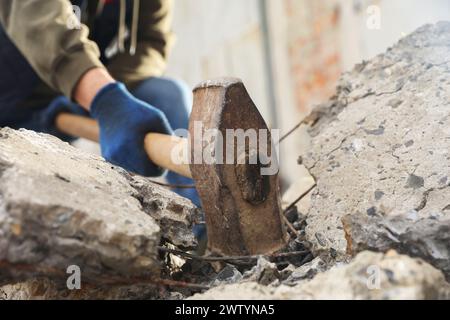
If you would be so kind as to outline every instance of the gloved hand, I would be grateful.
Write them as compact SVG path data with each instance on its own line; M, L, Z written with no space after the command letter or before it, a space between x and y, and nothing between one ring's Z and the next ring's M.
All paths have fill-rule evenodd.
M100 144L103 157L112 163L120 166L128 170L144 176L155 176L160 175L165 171L150 161L144 149L144 139L146 134L150 132L168 134L172 134L172 130L164 114L156 108L133 97L121 83L111 83L102 88L97 94L91 105L91 115L98 121L100 128Z
M77 104L72 102L64 96L59 96L50 103L48 107L36 113L35 114L28 124L25 124L24 127L33 130L50 134L55 136L63 140L68 142L72 141L77 138L64 133L58 130L55 123L57 115L64 112L78 115L88 117L90 113Z

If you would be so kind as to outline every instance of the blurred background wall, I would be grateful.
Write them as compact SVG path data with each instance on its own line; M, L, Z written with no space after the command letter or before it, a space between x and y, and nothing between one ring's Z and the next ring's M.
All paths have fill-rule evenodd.
M354 64L384 51L402 37L425 23L432 23L442 20L450 20L450 0L175 0L174 30L177 36L177 41L170 59L168 74L186 80L191 87L204 79L222 76L234 76L242 79L256 104L270 126L285 132L302 119L315 104L325 101L333 92L340 73L351 68ZM303 147L307 149L307 142L301 130L283 143L280 154L281 172L286 185L292 182L301 174L301 167L295 163Z

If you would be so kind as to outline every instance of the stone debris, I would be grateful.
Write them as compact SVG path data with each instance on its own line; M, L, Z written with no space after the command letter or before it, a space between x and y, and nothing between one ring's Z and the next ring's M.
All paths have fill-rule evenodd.
M301 266L292 270L287 278L283 283L289 285L295 285L301 281L308 280L312 279L316 274L321 273L327 270L329 265L320 257L316 257L316 258L309 262L308 262Z
M306 238L311 244L314 255L333 253L338 261L348 253L354 254L365 249L384 251L393 248L412 256L420 257L449 275L450 255L449 227L450 215L450 138L450 22L442 22L434 25L425 25L402 39L385 53L359 65L342 76L336 94L329 103L319 106L315 113L318 119L311 129L312 140L309 152L303 156L303 163L315 178L317 185L313 193L307 219Z
M361 251L366 250L386 251L393 248L402 253L412 256L420 257L444 272L448 280L450 280L450 220L441 220L437 217L423 218L416 220L412 220L407 217L401 216L397 216L385 218L365 216L357 214L344 216L343 223L347 241L347 252L350 254L355 254Z
M153 218L157 223L161 230L161 238L165 240L179 248L188 249L196 248L197 242L191 228L195 223L203 220L200 209L196 208L188 199L179 196L172 192L166 188L156 187L154 183L149 183L148 179L135 175L131 177L130 185L138 191L134 196L137 197L142 206L142 210Z
M85 153L51 136L24 130L17 131L4 127L0 133L0 284L7 284L41 276L52 279L67 278L66 269L71 265L80 266L83 281L106 284L110 278L154 276L160 274L160 264L157 247L164 240L185 248L192 248L196 244L190 228L197 210L193 204L160 186L151 183L144 178L133 176L121 169L113 166L99 157Z
M198 293L186 299L189 300L270 300L276 299L273 294L274 288L258 284L257 282L244 282L242 283L228 284L216 287L209 290L203 293Z
M280 280L281 276L276 264L269 261L262 256L258 258L257 263L253 268L244 274L244 278L248 281L254 281L260 284L265 285L269 285L278 280Z
M226 284L236 283L242 280L243 276L241 272L234 266L229 264L227 264L217 275L211 283L210 285L213 286L221 285Z
M83 287L79 290L68 290L67 288L48 279L32 279L26 281L0 287L0 300L87 300L96 300L137 299L141 299L170 298L170 292L165 295L161 296L161 290L155 286L149 285L113 286L104 286L100 287L96 286Z
M351 263L336 266L325 272L316 275L312 280L300 283L293 287L284 285L273 287L264 286L254 282L249 282L220 286L209 290L203 293L193 295L190 299L197 300L219 300L224 299L228 300L261 299L265 300L292 299L381 299L389 300L404 299L450 299L450 285L446 282L442 272L436 269L422 260L404 255L400 255L393 251L385 254L365 251L358 254Z

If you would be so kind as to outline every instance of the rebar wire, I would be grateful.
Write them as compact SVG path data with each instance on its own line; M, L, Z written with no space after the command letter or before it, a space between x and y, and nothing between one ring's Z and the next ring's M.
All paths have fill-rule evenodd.
M293 234L296 238L299 234L295 228L293 226L288 220L284 214L284 212L282 216L283 220L283 221L288 228ZM292 239L292 236L291 237Z
M106 279L105 283L109 285L120 286L139 284L139 285L146 284L157 286L162 286L180 288L187 288L192 290L201 291L207 290L212 287L206 285L187 282L168 279L157 277L135 277L127 278L111 277Z
M307 121L307 119L305 118L298 123L285 134L279 139L278 144L279 144L293 133L298 129L302 126L301 125L306 123Z
M285 215L288 211L292 208L308 194L312 190L316 187L316 183L314 183L309 189L304 192L290 204L286 207L283 211L282 217L285 224L288 228L293 234L294 236L298 236L299 234L297 230L294 227L288 220Z
M210 287L205 285L197 284L151 276L125 277L117 275L97 275L94 280L87 276L84 286L87 287L97 288L96 283L100 282L107 285L137 285L148 284L158 286L163 286L187 288L201 291L209 289ZM0 261L0 267L4 268L8 268L40 274L44 274L59 279L65 279L68 275L62 270L57 268L42 266L31 264L12 263L4 261Z
M237 256L220 256L216 257L210 256L200 256L196 255L180 250L175 249L171 249L164 247L157 247L160 251L173 254L182 257L190 259L200 260L208 262L215 262L222 261L226 262L237 261L244 261L249 262L253 261L258 260L259 257L264 256L270 258L278 258L289 257L299 255L303 255L309 253L307 250L303 251L298 251L279 253L268 255L259 255Z
M283 210L283 214L284 214L293 207L301 200L311 191L316 187L316 183L314 183L309 189L304 192L296 199Z

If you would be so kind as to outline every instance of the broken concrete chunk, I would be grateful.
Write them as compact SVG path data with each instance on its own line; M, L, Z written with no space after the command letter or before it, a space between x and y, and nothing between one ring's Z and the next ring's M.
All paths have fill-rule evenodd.
M399 252L424 259L437 268L442 270L448 279L450 279L450 219L446 220L440 220L439 218L433 217L416 220L401 216L387 218L377 217L369 217L357 214L344 216L343 223L347 241L347 247L348 253L352 255L364 250L385 251L394 248Z
M358 231L352 231L352 248L357 252L366 248L377 250L403 247L402 252L422 257L432 264L448 273L442 266L450 264L448 253L450 242L440 244L439 250L433 255L431 247L437 244L437 236L432 234L436 224L421 222L421 226L431 230L421 230L412 226L408 230L408 235L387 241L391 216L400 219L430 219L436 215L441 216L441 221L450 219L450 188L447 180L450 175L450 141L449 137L450 116L450 22L443 22L433 25L426 25L400 41L385 53L378 56L343 75L335 95L330 102L318 108L322 116L311 129L312 138L310 151L303 156L303 162L317 181L317 187L313 194L307 220L306 236L315 254L335 252L339 260L346 255L347 242L341 218L351 213L354 225L360 223L375 223L374 226L360 226L353 230L371 230L364 235ZM380 248L373 240L378 236L384 239ZM419 253L414 254L412 248L420 248ZM435 258L441 254L441 262L437 263ZM381 222L382 217L386 217L386 222ZM405 220L404 226L411 224ZM426 243L430 248L421 246ZM340 166L332 165L339 162Z
M15 284L7 285L0 287L0 300L78 300L106 300L129 299L144 299L167 298L161 295L161 290L153 285L141 285L119 286L112 287L110 286L82 286L80 290L70 290L48 279L34 279Z
M191 299L199 300L208 299L229 299L233 300L254 299L384 299L388 300L401 299L450 299L450 284L446 282L443 273L421 260L398 254L393 251L385 254L366 251L357 255L353 261L346 265L336 266L329 270L316 276L308 282L301 282L293 287L282 285L275 287L266 287L253 282L220 286L209 290L204 293L194 295Z
M223 284L229 284L239 282L243 277L242 273L235 267L232 265L228 264L220 271L210 285L215 286Z
M241 283L237 283L231 284L215 287L203 293L194 294L186 300L263 300L276 299L272 297L273 288L261 285L256 282L245 282Z
M281 276L277 268L276 264L269 261L264 257L260 256L257 261L257 264L250 270L244 273L244 278L248 281L255 281L260 284L264 285L268 285L281 278Z
M128 176L130 180L130 184L136 191L135 197L138 199L142 206L143 211L150 215L157 223L161 230L161 238L180 248L187 249L191 249L195 247L197 243L191 227L203 219L201 215L201 210L195 207L188 199L178 196L166 188L156 187L154 183L149 183L148 179L138 176Z
M167 233L163 235L167 240L187 246L193 245L194 239L188 236L191 226L190 214L196 209L193 205L170 192L139 177L132 177L122 169L116 168L99 157L82 152L53 137L24 130L17 131L4 127L0 133L0 283L11 283L37 276L67 279L66 269L71 265L80 266L83 281L105 283L111 277L138 277L159 274L159 265L157 247L160 243L161 231L156 221L176 220L176 227L170 230L162 224ZM159 206L145 205L158 200Z
M383 299L387 300L408 299L448 299L450 295L450 284L446 282L442 273L428 264L419 259L415 259L404 255L399 255L393 251L383 254L366 251L357 255L353 261L347 265L337 266L324 273L319 274L311 281L298 287L299 291L294 297L298 298L325 299Z
M283 283L288 285L292 285L296 284L300 281L308 280L311 279L319 273L326 271L328 268L327 264L321 257L317 257L309 262L293 270L289 276Z

